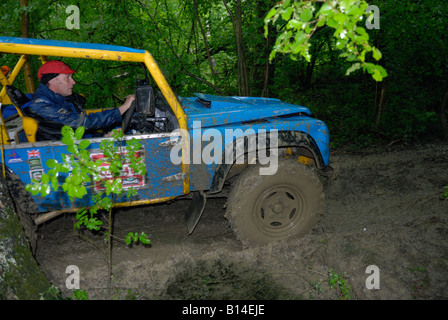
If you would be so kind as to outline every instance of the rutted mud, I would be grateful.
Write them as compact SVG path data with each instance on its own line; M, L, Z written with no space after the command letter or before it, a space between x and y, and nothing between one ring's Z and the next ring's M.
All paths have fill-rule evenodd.
M243 248L234 236L224 217L226 199L208 199L204 214L193 235L188 235L184 218L189 200L178 200L167 204L119 210L115 215L114 234L122 238L129 232L144 231L149 234L152 243L148 248L137 244L130 248L118 241L113 242L113 291L107 291L107 266L105 258L96 246L103 246L103 236L85 233L91 242L81 239L73 233L73 215L62 216L40 227L37 254L37 259L49 279L60 289L65 297L73 293L66 288L66 267L73 264L79 267L81 289L86 291L90 299L130 298L149 299L339 299L343 297L353 299L448 299L448 200L442 198L443 188L448 182L448 145L444 142L420 146L383 148L360 154L337 152L330 159L339 171L338 178L326 184L326 213L314 230L304 237L254 248ZM371 275L365 271L370 264L379 267L379 289L367 289L365 280ZM329 271L346 279L348 292L344 297L339 288L331 288Z

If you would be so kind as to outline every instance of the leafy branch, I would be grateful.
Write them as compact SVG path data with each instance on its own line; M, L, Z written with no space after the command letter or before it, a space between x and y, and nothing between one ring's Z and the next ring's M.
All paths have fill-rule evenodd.
M133 138L124 145L123 140L124 134L119 130L113 130L112 139L103 139L100 144L103 157L94 160L88 148L92 142L88 140L82 140L85 131L84 127L78 127L75 132L71 127L66 126L62 127L62 142L67 145L68 154L63 155L61 164L52 158L45 163L50 168L47 173L43 174L40 181L33 179L31 183L26 186L26 190L35 195L39 194L43 197L48 196L52 189L58 192L61 175L65 176L61 186L63 191L68 195L72 203L78 198L80 199L90 194L94 204L89 207L82 207L76 212L74 230L85 228L91 231L98 231L102 229L107 229L105 234L109 254L108 263L110 277L112 264L111 260L112 226L112 211L116 198L124 193L122 180L123 168L124 163L128 164L130 169L136 174L145 175L146 171L145 163L137 153L142 147L139 141ZM147 245L150 241L145 233L129 232L123 241L129 245L135 242ZM107 228L103 226L103 222L97 217L100 210L108 213L108 224ZM136 191L130 187L125 194L128 199L136 195ZM91 191L95 188L95 192Z
M268 24L274 24L281 18L285 23L280 31L270 55L270 60L274 59L277 52L289 54L294 61L301 55L307 62L311 61L310 49L311 45L310 40L317 29L325 26L334 29L333 35L336 40L336 48L342 51L340 56L352 64L346 71L346 76L361 68L371 74L375 81L381 81L387 74L386 70L380 65L366 61L367 54L372 54L373 59L377 61L381 59L382 55L380 51L369 43L369 36L365 29L357 24L369 15L366 11L368 3L362 0L316 0L298 1L284 0L270 10L264 20L265 36L268 36Z
M328 279L330 287L330 289L336 289L338 292L341 300L347 300L351 298L350 292L351 290L351 286L347 284L347 280L345 279L343 274L339 274L335 272L331 269L329 269L328 274Z

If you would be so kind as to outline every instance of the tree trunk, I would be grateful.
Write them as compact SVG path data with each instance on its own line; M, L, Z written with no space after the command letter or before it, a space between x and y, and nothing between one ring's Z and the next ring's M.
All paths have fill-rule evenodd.
M386 88L386 80L383 80L382 85L382 87L378 104L377 109L376 120L375 124L377 128L378 128L380 121L381 116L384 111L384 100Z
M29 60L29 59L28 55L25 63L23 67L24 78L26 86L27 92L30 93L35 93L35 87L34 85L32 72ZM29 18L27 13L23 11L22 16L21 26L22 36L24 38L28 38L29 36ZM21 3L21 7L27 7L28 5L28 0L21 0L20 3Z
M212 80L214 85L215 83L215 73L213 63L214 65L213 59L211 55L209 47L206 33L202 25L201 20L199 14L198 7L196 1L194 0L193 2L196 18L202 34L206 51L208 59L211 72L211 74Z
M0 268L0 300L10 300L15 299L24 300L39 299L41 294L45 293L51 285L42 272L32 254L29 243L14 207L10 194L3 175L0 175Z
M277 37L277 32L275 27L271 24L267 25L268 33L266 37L264 35L265 31L264 24L259 27L259 33L261 37L265 38L265 40L263 44L260 43L259 51L263 53L264 65L259 67L255 64L254 65L255 68L262 70L261 78L264 80L260 84L260 97L269 97L269 88L273 82L273 78L275 71L275 63L270 63L269 58L271 51ZM257 16L260 18L264 18L269 11L276 3L276 1L272 1L261 2L257 2ZM257 85L257 80L253 82Z
M231 17L234 31L237 50L238 60L238 75L239 87L240 95L245 96L250 96L250 91L245 56L243 44L242 29L242 11L241 0L237 0L235 6L235 13L233 14L225 0L222 0L228 12Z
M269 97L269 86L272 82L272 78L274 74L275 70L275 64L271 63L270 64L269 57L273 42L272 39L276 39L275 38L271 36L271 29L273 29L270 25L269 28L269 32L266 38L265 47L265 61L263 77L263 86L261 92L261 97Z

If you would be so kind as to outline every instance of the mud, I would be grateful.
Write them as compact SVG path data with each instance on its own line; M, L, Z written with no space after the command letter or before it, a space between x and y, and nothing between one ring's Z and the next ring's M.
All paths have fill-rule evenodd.
M339 172L337 179L325 182L326 210L322 219L312 231L305 236L260 247L244 248L233 235L224 216L226 199L208 199L204 215L192 235L188 235L184 218L189 200L178 200L167 204L119 210L114 217L114 235L124 237L129 232L145 232L150 235L151 246L135 245L129 247L117 240L113 241L113 267L112 290L107 289L108 270L106 260L98 247L104 246L104 235L82 234L90 240L81 239L73 231L73 215L66 215L46 223L38 229L37 260L51 282L60 289L64 297L70 297L73 291L66 288L66 281L70 274L66 272L67 266L74 265L80 269L80 287L87 292L89 299L342 299L448 299L448 199L442 199L443 188L448 182L448 145L443 142L423 145L402 147L396 146L373 149L359 153L339 151L332 154L331 162ZM375 273L365 272L372 265L378 267ZM337 277L344 281L339 286L333 281Z

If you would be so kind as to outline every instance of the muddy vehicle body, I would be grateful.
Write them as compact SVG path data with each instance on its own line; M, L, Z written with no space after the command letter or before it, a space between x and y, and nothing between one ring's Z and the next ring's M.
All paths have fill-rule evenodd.
M13 84L27 57L37 55L45 63L47 57L109 60L142 64L153 80L137 82L135 89L137 101L124 116L125 141L136 137L142 145L140 152L147 169L146 175L138 175L128 168L123 173L123 186L137 189L138 195L130 201L124 196L116 202L116 207L147 205L169 201L182 197L191 197L191 203L187 215L188 231L192 233L200 218L208 196L228 196L226 217L238 238L246 245L271 242L307 232L315 223L324 210L324 191L317 172L330 172L329 159L329 132L324 122L314 118L308 108L283 102L277 99L253 97L223 96L196 94L192 97L179 97L175 95L150 53L144 50L110 45L48 40L0 37L0 54L14 54L19 60L8 77L1 73L2 90L0 96L2 107L2 166L4 175L10 183L10 188L18 211L33 218L33 223L37 225L61 213L73 211L92 204L92 197L99 189L92 184L86 197L73 201L60 189L46 197L34 196L23 189L33 179L37 180L49 169L45 162L49 159L60 161L68 151L61 141L35 141L33 134L36 124L21 112L33 97L33 93L23 94ZM93 160L102 156L99 146L103 138L89 138L91 143L88 148Z

